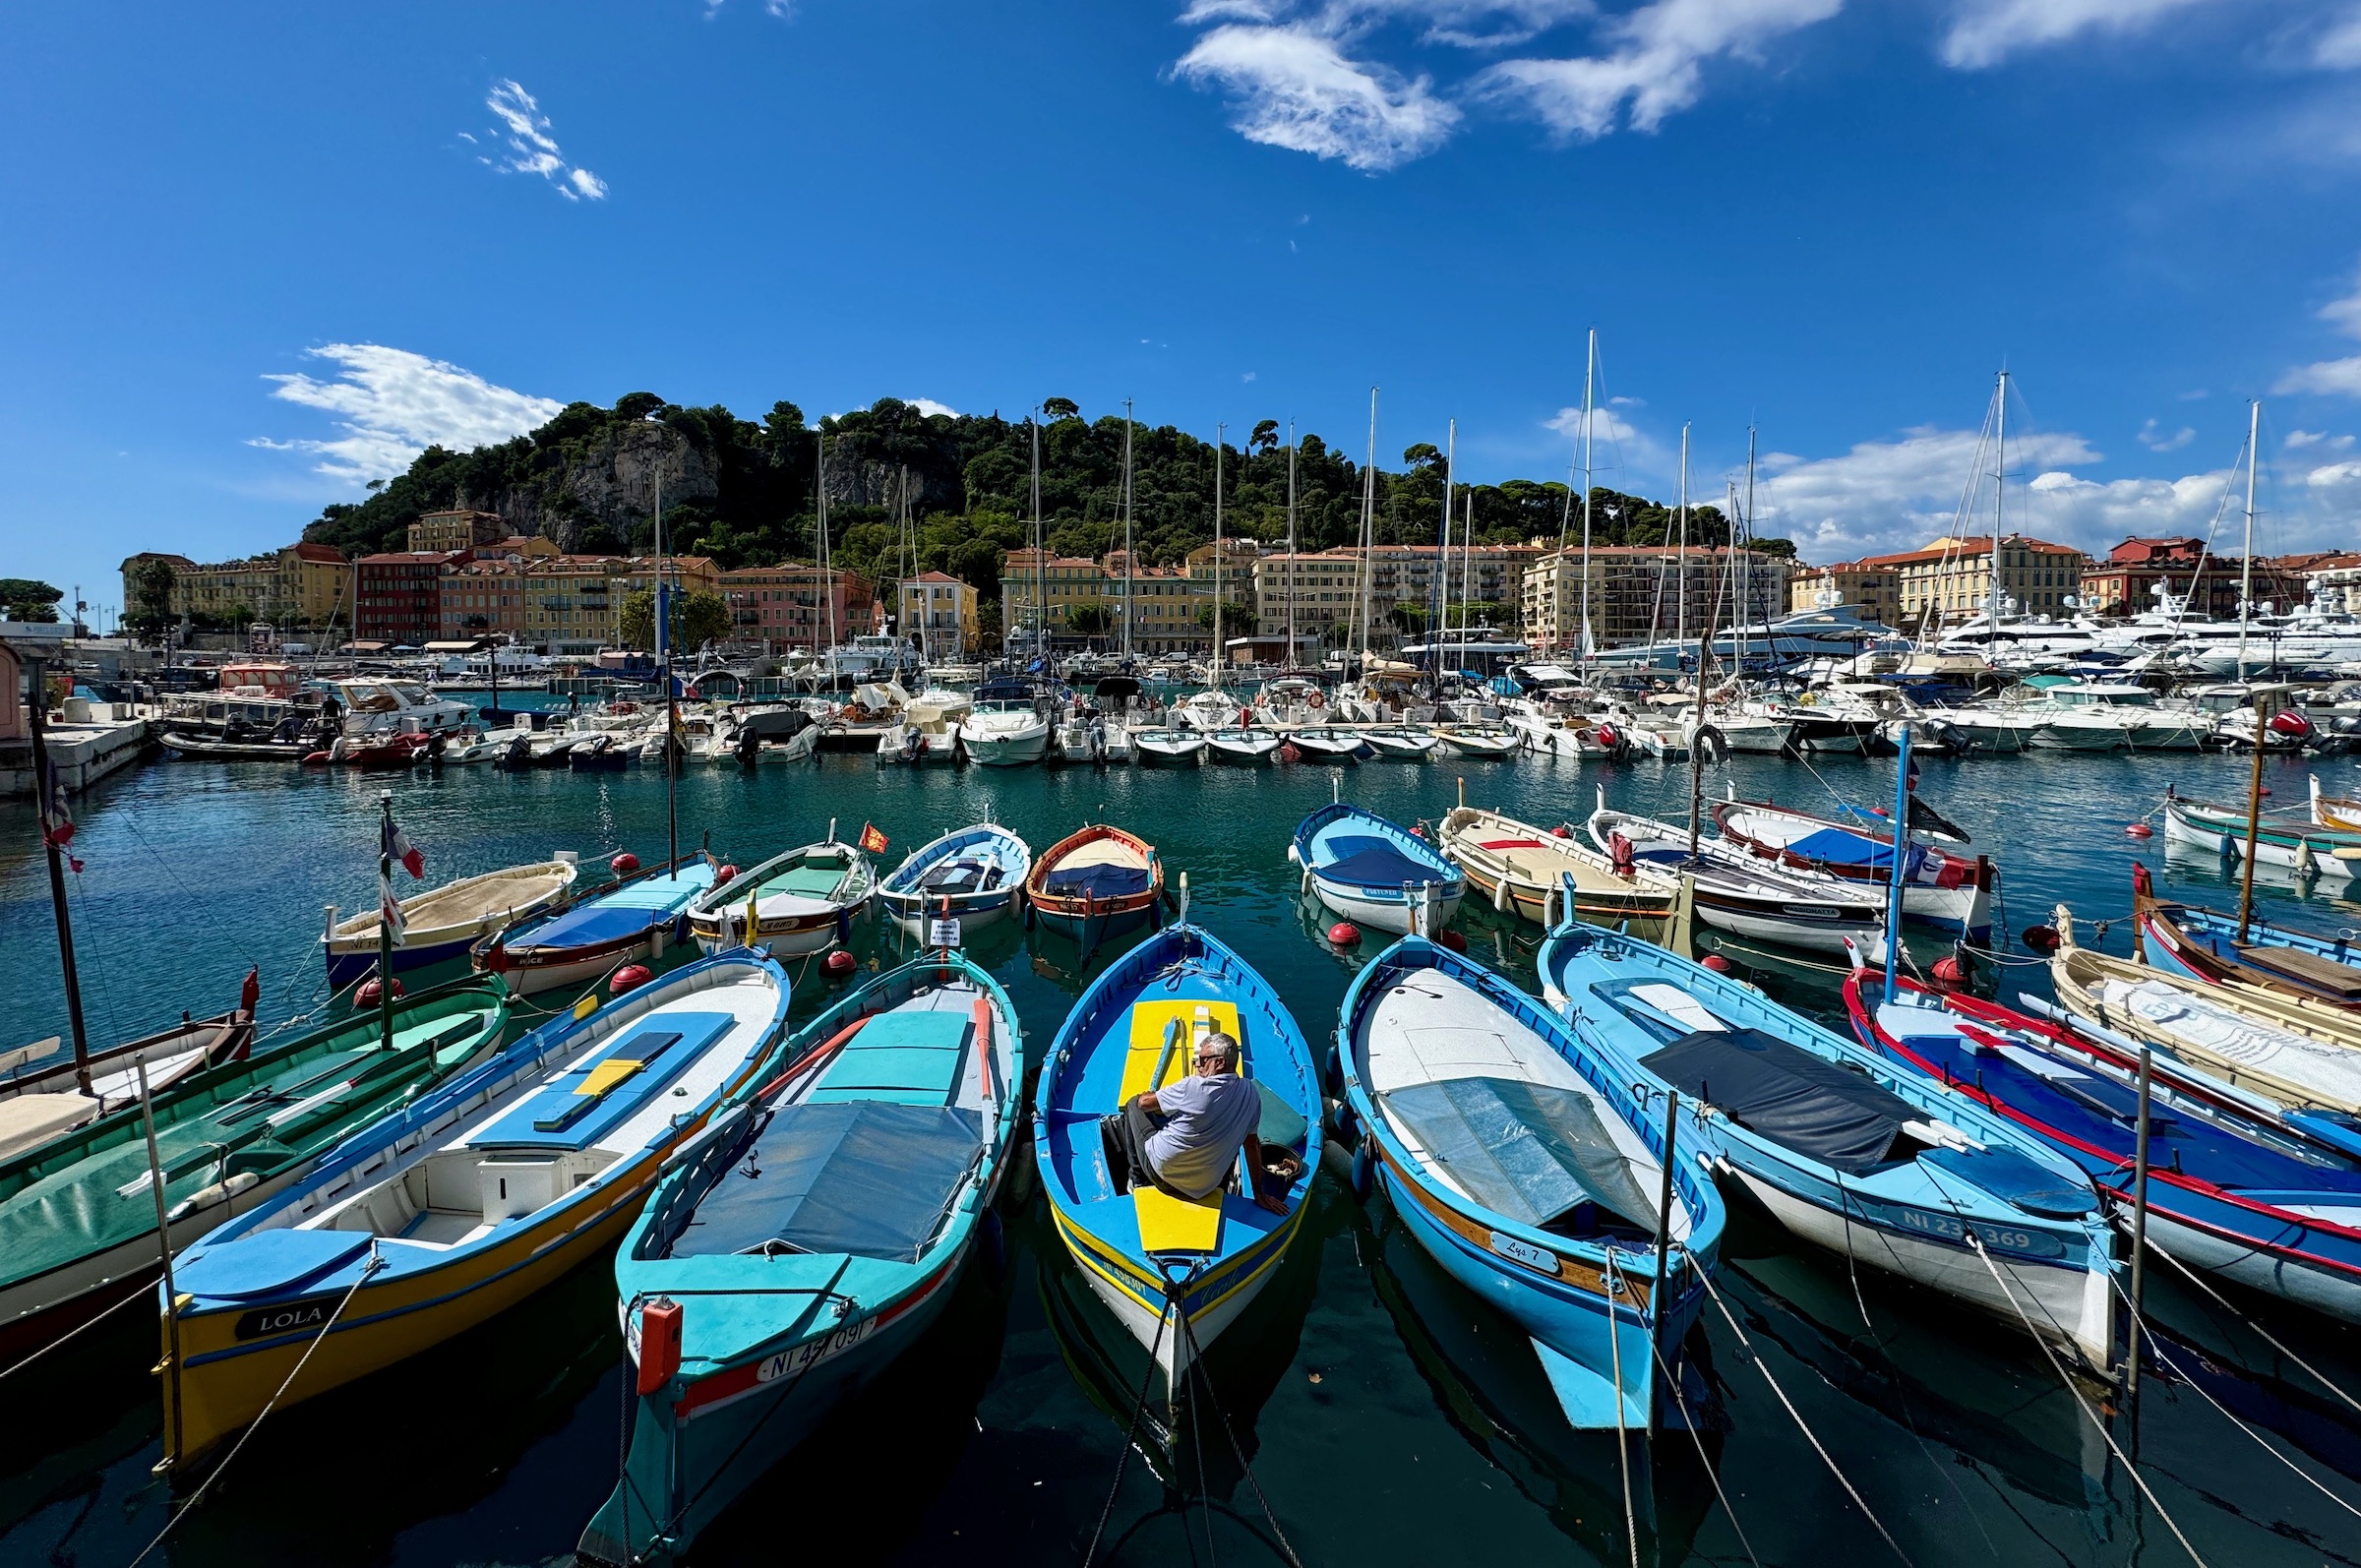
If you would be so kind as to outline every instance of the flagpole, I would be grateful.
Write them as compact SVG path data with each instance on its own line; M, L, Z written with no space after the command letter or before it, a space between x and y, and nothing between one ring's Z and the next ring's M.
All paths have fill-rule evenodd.
M392 969L394 932L387 905L392 899L393 843L394 830L391 815L392 790L382 790L381 795L381 841L380 874L381 897L378 974L381 1044L386 1051L392 1051L394 1043L394 983Z
M53 784L45 745L46 675L44 659L32 658L25 663L29 674L28 704L34 782L40 809L37 814L45 852L65 991L68 1003L78 1087L86 1095L92 1093L88 1045L60 849L52 833L51 815Z

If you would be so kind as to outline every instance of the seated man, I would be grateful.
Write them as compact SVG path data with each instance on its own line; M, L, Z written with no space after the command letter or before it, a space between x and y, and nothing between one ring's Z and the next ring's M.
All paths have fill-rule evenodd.
M1281 1198L1260 1190L1265 1159L1256 1132L1262 1111L1259 1091L1238 1073L1241 1051L1238 1041L1217 1029L1197 1044L1194 1073L1161 1089L1137 1094L1118 1114L1102 1118L1103 1139L1119 1192L1145 1181L1181 1198L1201 1199L1219 1191L1242 1145L1256 1181L1255 1199L1262 1208L1279 1215L1288 1212Z

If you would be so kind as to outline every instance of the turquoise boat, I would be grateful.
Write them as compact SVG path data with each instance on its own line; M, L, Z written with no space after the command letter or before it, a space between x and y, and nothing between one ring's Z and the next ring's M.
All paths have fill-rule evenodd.
M317 1396L419 1354L514 1306L614 1244L653 1186L662 1164L782 1043L791 991L779 964L743 951L686 966L593 1011L596 998L528 1034L494 1057L357 1132L274 1199L204 1237L176 1264L177 1302L164 1302L165 1458L176 1463L244 1428L275 1398L280 1407Z
M499 979L462 979L394 1001L390 1051L375 1008L251 1051L247 1057L191 1074L151 1098L171 1241L176 1253L224 1222L270 1200L347 1134L491 1050L507 1027L511 998ZM135 1102L0 1165L0 1355L30 1351L145 1288L159 1270L158 1224L142 1111Z
M1201 929L1187 923L1184 878L1180 923L1155 934L1111 965L1078 999L1056 1038L1036 1095L1035 1151L1060 1238L1092 1290L1163 1370L1168 1393L1175 1393L1193 1358L1241 1313L1267 1284L1302 1226L1321 1144L1317 1070L1300 1028L1270 987L1239 954ZM1261 1091L1263 1112L1256 1135L1266 1151L1287 1150L1301 1163L1281 1192L1266 1173L1240 1170L1230 1188L1193 1203L1149 1186L1118 1192L1108 1168L1098 1121L1141 1091L1170 1084L1193 1069L1193 1043L1216 1026L1241 1043L1241 1070ZM1275 1215L1258 1205L1251 1181L1279 1193L1285 1212Z
M637 1395L621 1481L579 1539L580 1560L617 1566L671 1562L832 1411L898 1357L942 1310L975 1244L999 1242L991 1206L1006 1169L1020 1101L1021 1046L1014 1004L983 969L948 952L921 958L871 981L797 1032L766 1082L749 1086L680 1152L619 1251L615 1268Z

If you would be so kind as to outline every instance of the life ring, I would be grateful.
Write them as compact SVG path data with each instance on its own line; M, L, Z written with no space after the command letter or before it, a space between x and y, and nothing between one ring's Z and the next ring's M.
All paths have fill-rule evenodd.
M1316 710L1326 707L1326 699L1324 694L1315 690L1306 697L1306 707Z

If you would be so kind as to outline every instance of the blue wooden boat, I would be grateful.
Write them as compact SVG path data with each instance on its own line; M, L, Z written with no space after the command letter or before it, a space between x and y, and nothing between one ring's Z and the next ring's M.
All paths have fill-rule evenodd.
M280 1406L324 1393L418 1354L511 1307L612 1245L652 1188L665 1161L781 1042L790 996L789 977L774 961L744 955L691 964L603 1007L561 1015L476 1067L350 1135L306 1177L202 1239L176 1262L177 1303L164 1302L166 1344L180 1349L165 1376L165 1456L176 1462L241 1430L278 1393ZM306 1355L301 1380L277 1393Z
M2147 866L2133 865L2135 948L2143 962L2168 975L2209 984L2239 981L2351 1009L2361 1009L2361 945L2348 936L2326 937L2278 926L2261 913L2251 918L2242 936L2236 916L2156 898Z
M941 1311L975 1243L998 1244L990 1207L1006 1168L1021 1099L1021 1046L1013 1003L986 972L954 953L927 956L870 981L797 1033L766 1082L748 1088L678 1158L619 1251L615 1267L637 1394L623 1476L576 1547L581 1560L622 1566L672 1561L838 1405L901 1354Z
M1760 993L1677 955L1576 922L1554 930L1537 957L1546 998L1624 1080L1644 1084L1653 1098L1672 1087L1703 1114L1695 1131L1720 1172L1796 1236L1969 1302L2016 1327L2021 1319L1965 1236L1971 1227L2009 1274L2027 1311L2045 1334L2096 1370L2113 1360L2112 1230L2082 1169L1995 1112L1959 1098L1772 1001Z
M1578 1429L1648 1428L1653 1409L1677 1418L1684 1413L1656 1362L1675 1365L1681 1340L1706 1300L1699 1270L1714 1268L1726 1215L1720 1196L1686 1152L1675 1150L1667 1245L1657 1242L1664 1172L1662 1098L1654 1125L1622 1067L1585 1043L1565 1022L1488 969L1418 937L1405 938L1358 974L1341 1007L1336 1047L1362 1147L1355 1169L1373 1168L1400 1219L1443 1269L1509 1314L1529 1336L1567 1420Z
M878 883L876 897L907 933L924 935L925 922L945 917L959 921L967 933L1006 918L1017 905L1032 865L1031 851L1022 838L1009 829L989 823L954 830L918 849Z
M1163 1370L1170 1395L1197 1356L1249 1305L1272 1277L1302 1225L1322 1140L1318 1082L1311 1053L1295 1021L1269 986L1235 950L1187 921L1185 877L1180 921L1134 946L1094 981L1060 1025L1036 1093L1035 1151L1059 1235L1091 1289ZM1217 1028L1241 1042L1242 1073L1260 1089L1264 1111L1256 1133L1266 1152L1287 1150L1299 1163L1282 1193L1269 1170L1248 1173L1242 1151L1231 1186L1193 1203L1151 1186L1117 1191L1108 1166L1099 1121L1140 1092L1172 1083L1193 1070L1193 1042ZM1273 1214L1256 1203L1255 1185L1281 1198L1285 1213Z
M692 902L714 884L714 867L701 859L669 869L658 867L577 895L554 911L515 923L477 945L471 957L475 970L501 975L514 994L526 995L594 983L629 964L658 962L667 951L689 941L687 911Z
M1335 803L1312 814L1299 824L1289 851L1310 888L1327 907L1353 922L1401 935L1439 933L1453 918L1465 890L1464 875L1428 842L1383 817L1356 806Z
M2346 1320L2361 1324L2361 1140L2349 1120L2322 1113L2284 1112L2156 1054L2152 1057L2148 1236L2158 1248L2188 1264ZM1888 1001L1875 976L1860 971L1844 988L1852 1027L1863 1043L1940 1086L1952 1099L1982 1104L2006 1116L2078 1163L2121 1224L2129 1227L2137 1123L2137 1057L2125 1045L1960 994L1938 994L1902 979Z

